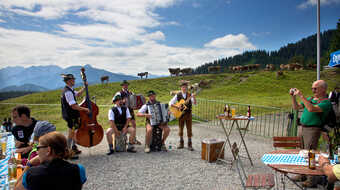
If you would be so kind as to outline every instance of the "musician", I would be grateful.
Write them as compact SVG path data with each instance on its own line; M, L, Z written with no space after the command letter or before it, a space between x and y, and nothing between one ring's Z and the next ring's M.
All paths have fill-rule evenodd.
M127 106L127 100L129 96L133 94L133 92L128 90L129 83L125 80L122 80L124 81L120 84L122 87L122 91L121 89L120 94L123 100L124 105ZM136 129L136 123L134 111L131 107L127 107L129 108L129 113L130 111L131 117L130 122L133 128ZM142 145L140 144L142 143L138 141L135 135L134 140L134 144Z
M148 153L150 152L150 143L152 135L152 127L150 123L150 119L152 118L152 115L148 113L148 110L147 105L152 105L158 103L159 103L156 99L156 93L153 91L151 89L148 93L148 95L149 99L147 103L143 105L136 115L139 117L146 117L146 133L145 152ZM165 144L165 142L170 133L170 129L167 124L166 122L165 124L161 124L159 127L161 128L163 132L162 145L161 150L163 151L167 151Z
M67 122L68 128L68 137L67 142L68 148L72 149L73 154L80 154L81 152L75 144L75 135L74 130L80 127L80 116L79 112L82 111L89 113L89 109L84 107L80 107L77 103L76 101L76 97L79 97L83 93L85 89L84 87L79 91L75 91L73 87L74 87L75 83L75 77L71 74L65 74L67 75L62 75L63 79L66 84L62 92L61 99L62 115L63 119ZM71 158L76 159L77 157L78 156L74 156Z
M176 148L180 149L184 148L184 143L183 134L184 124L186 124L188 140L188 149L193 152L192 142L191 137L192 139L192 104L196 104L196 100L195 95L188 92L188 82L184 81L182 81L180 85L181 90L182 91L178 93L170 100L169 105L176 108L180 110L182 109L182 106L179 106L175 105L177 101L178 102L183 99L187 102L186 104L187 108L179 119L179 135L180 139L179 146ZM191 98L188 100L186 99Z
M136 149L135 151L133 144L134 142L134 138L136 134L136 129L132 127L129 127L129 123L131 118L131 115L129 109L122 104L124 104L122 98L119 94L116 94L113 98L112 102L116 105L110 109L108 113L108 116L110 124L110 128L106 131L106 135L109 148L109 153L108 151L107 155L110 155L114 153L113 145L113 141L112 134L114 133L116 137L119 137L120 135L124 135L128 132L130 136L129 138L129 142L127 150L127 152L136 153Z

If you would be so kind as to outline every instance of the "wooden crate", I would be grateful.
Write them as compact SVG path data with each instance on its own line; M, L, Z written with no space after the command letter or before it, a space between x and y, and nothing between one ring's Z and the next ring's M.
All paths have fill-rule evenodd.
M202 160L206 160L209 162L213 162L217 160L218 155L219 155L221 150L223 146L224 141L223 140L215 139L204 139L202 142L202 150L201 157L202 155ZM221 155L219 158L223 159L224 157L224 151L223 149Z

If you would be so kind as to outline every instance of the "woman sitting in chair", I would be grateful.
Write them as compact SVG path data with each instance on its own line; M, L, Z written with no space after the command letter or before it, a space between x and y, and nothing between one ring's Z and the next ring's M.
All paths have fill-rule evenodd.
M44 190L48 189L53 190L78 190L82 189L82 185L87 181L86 177L85 170L83 166L79 164L73 164L63 160L69 157L69 152L67 146L67 141L64 135L58 132L51 132L39 138L39 144L37 147L39 158L41 164L37 166L32 167L19 178L14 190L24 190L29 189L40 190Z

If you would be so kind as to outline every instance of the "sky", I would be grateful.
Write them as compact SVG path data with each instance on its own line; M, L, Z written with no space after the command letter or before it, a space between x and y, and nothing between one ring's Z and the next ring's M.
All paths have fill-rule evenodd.
M122 73L132 75L146 71L155 75L168 75L168 68L195 68L207 62L240 54L245 51L260 50L272 51L290 43L294 43L317 32L317 15L316 0L0 0L0 68L11 66L38 66L57 65L63 68L78 65L87 65L117 73ZM321 32L330 29L335 29L337 21L340 17L340 0L321 0Z

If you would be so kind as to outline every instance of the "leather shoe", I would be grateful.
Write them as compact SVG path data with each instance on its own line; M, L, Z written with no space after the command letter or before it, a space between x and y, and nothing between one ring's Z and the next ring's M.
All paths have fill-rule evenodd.
M133 153L136 153L137 152L136 149L135 151L133 147L129 148L128 147L127 152Z
M109 150L110 151L105 154L109 155L114 154L114 150Z
M317 184L310 180L305 180L307 181L302 182L302 186L304 187L311 188L316 188L317 186Z
M184 141L181 140L178 147L176 148L179 149L183 149L184 147Z
M76 145L73 145L72 148L73 152L78 155L79 154L81 154L81 152Z
M307 180L306 176L304 175L296 175L292 177L291 176L291 180L297 182L302 182Z

